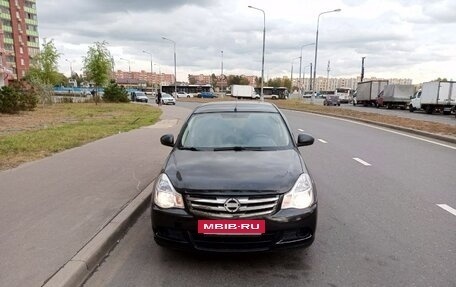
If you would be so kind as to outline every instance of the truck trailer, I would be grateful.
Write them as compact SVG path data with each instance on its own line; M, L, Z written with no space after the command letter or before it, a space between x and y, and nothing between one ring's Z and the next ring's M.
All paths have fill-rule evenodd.
M454 110L456 103L456 81L433 81L431 82L427 82L422 84L422 89L415 94L411 99L409 106L409 111L412 112L421 109L425 111L426 113L431 114L436 110L441 111L445 114L450 114L452 109Z
M364 106L376 106L377 102L378 95L382 92L385 86L388 85L388 80L374 80L372 81L358 82L356 91L354 95L353 105L361 104Z
M415 94L415 85L404 85L394 84L385 86L382 92L378 95L376 104L377 108L382 107L386 107L389 109L398 107L402 109L406 109L410 102L410 98Z

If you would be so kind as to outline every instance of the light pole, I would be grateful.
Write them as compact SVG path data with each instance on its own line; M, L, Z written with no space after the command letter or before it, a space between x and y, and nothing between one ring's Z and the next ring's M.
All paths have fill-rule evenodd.
M291 91L293 94L293 64L294 60L302 58L300 57L295 57L297 58L293 58L291 62L291 78L290 76L291 80Z
M132 78L131 71L130 60L124 58L120 58L120 60L123 60L128 62L129 72L129 79L128 83L130 84L131 81L129 80Z
M174 84L175 88L174 92L176 97L177 97L177 82L176 65L176 42L172 40L162 36L162 37L163 40L167 40L173 43L174 51L174 68L175 82Z
M264 101L263 89L264 83L264 63L265 45L265 36L266 32L265 23L265 11L263 10L249 5L248 8L254 9L262 12L264 17L264 21L263 36L263 44L262 59L262 63L261 82L261 88L260 101Z
M158 65L159 71L159 86L161 92L162 77L161 74L161 66L158 64L154 63L155 67L156 66Z
M307 65L303 67L303 72L302 83L304 87L304 94L305 92L305 68L310 67L311 67L311 63L310 65ZM301 95L302 98L303 94L303 92Z
M221 50L221 82L220 89L222 93L223 90L223 80L224 82L223 73L223 50Z
M302 88L301 75L302 59L302 51L304 47L308 46L315 45L315 43L308 43L310 44L305 44L301 46L300 51L300 60L299 77L299 87L301 96L301 98L303 94L302 93Z
M70 79L73 75L72 62L67 59L64 60L69 63L70 67Z
M142 52L146 54L150 55L150 65L151 79L152 89L154 84L153 81L153 64L152 53L150 52L148 52L144 50Z
M340 9L336 9L334 10L326 11L321 13L318 15L317 24L316 36L315 47L315 52L313 77L313 89L311 97L311 103L315 102L314 101L315 94L314 91L316 91L316 80L317 60L318 44L319 24L319 20L321 15L334 12L339 12L342 10Z

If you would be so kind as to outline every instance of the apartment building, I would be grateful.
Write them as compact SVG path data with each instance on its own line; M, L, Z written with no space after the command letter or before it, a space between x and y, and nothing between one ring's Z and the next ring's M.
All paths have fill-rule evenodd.
M38 27L36 7L36 0L0 0L0 86L5 85L10 80L20 79L24 77L29 68L31 61L39 52L39 42Z
M117 70L113 76L117 83L129 83L131 84L146 83L149 85L169 85L174 83L174 74L156 73L152 73L141 70L140 72L130 71L132 72Z

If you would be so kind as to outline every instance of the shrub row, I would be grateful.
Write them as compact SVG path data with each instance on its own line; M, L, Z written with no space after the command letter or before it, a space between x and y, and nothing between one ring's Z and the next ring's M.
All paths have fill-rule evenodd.
M38 97L36 89L34 86L25 81L11 82L8 86L3 86L0 90L0 113L16 113L20 111L34 110L38 102Z

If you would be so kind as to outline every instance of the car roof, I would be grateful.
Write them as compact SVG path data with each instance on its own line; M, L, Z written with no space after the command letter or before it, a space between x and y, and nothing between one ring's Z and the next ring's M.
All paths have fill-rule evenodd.
M249 101L244 102L234 101L228 101L224 102L207 103L200 106L195 109L193 113L204 113L225 112L267 112L278 113L277 107L271 103L247 102Z

